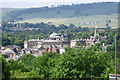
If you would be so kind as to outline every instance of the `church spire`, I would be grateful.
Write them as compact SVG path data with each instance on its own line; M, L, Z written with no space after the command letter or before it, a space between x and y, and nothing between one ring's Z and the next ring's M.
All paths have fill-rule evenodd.
M94 41L97 35L97 29L98 25L97 27L96 25L94 35Z

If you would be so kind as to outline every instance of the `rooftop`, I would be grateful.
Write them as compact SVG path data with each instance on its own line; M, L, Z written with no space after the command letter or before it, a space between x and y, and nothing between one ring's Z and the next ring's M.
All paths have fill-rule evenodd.
M95 41L92 39L77 39L73 40L70 40L74 42L75 41Z
M67 42L69 41L61 40L45 40L42 42Z

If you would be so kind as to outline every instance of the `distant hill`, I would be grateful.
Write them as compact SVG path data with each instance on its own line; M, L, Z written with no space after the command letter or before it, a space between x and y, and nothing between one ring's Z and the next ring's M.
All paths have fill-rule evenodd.
M2 8L2 16L7 16L9 12L10 13L11 11L20 10L21 10L21 8ZM1 13L0 12L0 14L1 14Z
M116 2L103 2L99 3L95 3L83 4L78 4L66 5L62 5L55 7L46 7L36 8L32 8L20 10L16 10L9 13L8 16L13 17L11 18L20 17L27 19L36 18L49 18L64 17L72 17L85 16L100 15L109 15L117 13L117 11L118 3Z
M22 23L21 22L37 23L44 22L49 24L53 24L57 26L61 24L69 25L71 23L75 25L75 26L90 27L98 26L101 27L106 27L106 25L108 25L114 28L116 28L118 23L118 19L117 15L118 11L118 3L116 2L100 2L102 3L97 3L81 4L64 5L60 5L56 7L48 7L32 8L16 9L3 9L3 20L5 19L12 22L13 21ZM110 20L112 22L108 23L106 22Z
M22 10L22 8L0 8L0 16L1 14L0 19L2 18L3 19L8 19L12 17L10 15L9 17L9 13L13 11L20 10Z

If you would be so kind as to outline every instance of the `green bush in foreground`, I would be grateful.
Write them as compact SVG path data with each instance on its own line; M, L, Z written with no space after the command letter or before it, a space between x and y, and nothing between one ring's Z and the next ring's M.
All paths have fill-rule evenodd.
M21 57L17 60L16 61L14 60L5 61L4 57L3 60L3 67L4 65L3 72L3 78L47 78L45 79L52 78L108 78L110 73L114 73L114 59L113 54L115 53L109 52L102 52L94 46L92 46L88 49L83 48L85 47L81 47L79 48L73 49L69 47L66 48L65 52L61 55L55 53L49 52L51 53L45 52L47 53L43 53L43 56L36 57L30 54L27 54ZM119 68L120 65L118 63L118 73L120 73ZM118 61L120 61L120 59L118 56Z

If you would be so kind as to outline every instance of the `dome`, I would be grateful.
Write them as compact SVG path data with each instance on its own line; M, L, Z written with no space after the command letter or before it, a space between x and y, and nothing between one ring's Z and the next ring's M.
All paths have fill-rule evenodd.
M59 37L58 34L53 32L50 36L50 38L58 38Z
M94 27L97 29L98 27L99 26Z

